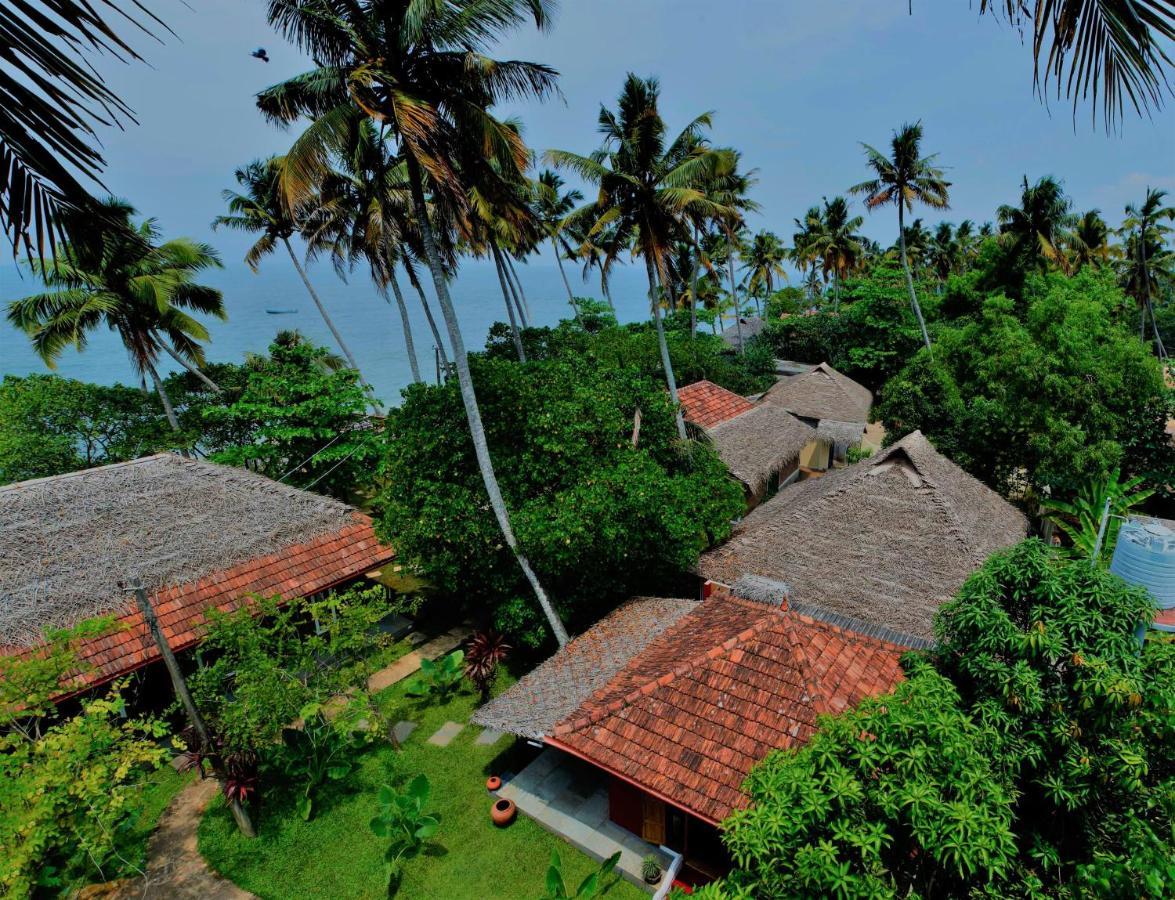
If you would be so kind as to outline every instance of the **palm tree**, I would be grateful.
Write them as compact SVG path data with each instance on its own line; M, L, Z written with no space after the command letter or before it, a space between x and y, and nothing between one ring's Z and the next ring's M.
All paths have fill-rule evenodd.
M1131 288L1142 310L1139 337L1145 339L1145 324L1148 313L1154 330L1154 337L1159 356L1165 359L1166 353L1154 315L1151 292L1152 282L1170 275L1171 254L1164 251L1167 240L1172 231L1170 226L1162 224L1162 220L1175 221L1175 206L1165 204L1166 191L1148 187L1142 205L1126 205L1126 217L1121 227L1122 232L1129 235L1130 264L1127 269L1127 286Z
M1064 271L1066 261L1063 249L1063 240L1066 230L1074 221L1070 201L1059 182L1051 176L1044 176L1031 186L1023 176L1020 206L1002 205L997 209L1001 240L1016 249L1023 259L1043 271L1051 264Z
M496 178L520 180L530 155L517 129L497 120L487 111L497 102L528 97L543 97L554 91L557 74L551 68L531 62L494 60L485 53L496 39L530 19L541 29L550 24L551 0L451 0L445 3L405 3L400 0L369 0L363 4L313 0L269 0L267 17L276 30L315 59L315 68L258 94L258 106L269 119L284 125L307 115L325 131L357 107L388 130L407 166L410 195L424 255L446 325L471 438L487 495L507 546L511 549L560 645L568 641L566 630L516 539L491 460L462 337L448 285L448 272L426 198L427 188L435 206L465 209L470 204L469 187L483 187ZM324 161L308 147L288 172L282 188L294 199L308 194Z
M1086 266L1096 267L1108 264L1116 249L1109 243L1109 228L1101 216L1099 210L1093 209L1084 213L1064 238L1066 249L1066 270L1074 273Z
M673 141L666 141L666 126L658 110L659 84L655 78L643 79L629 73L620 95L616 113L601 106L598 125L604 139L603 147L588 157L562 150L549 150L547 156L554 165L575 171L584 180L599 187L598 199L568 216L569 223L590 222L589 236L614 226L617 247L631 247L633 254L645 259L650 303L669 392L677 413L678 434L683 441L687 439L658 301L658 285L668 284L667 256L676 239L689 239L686 218L691 215L714 217L729 214L729 210L707 198L706 184L717 172L734 170L730 153L711 149L701 141L702 132L712 124L709 113L696 117Z
M778 277L788 280L783 264L787 257L787 251L777 235L770 231L765 230L756 233L746 248L745 262L749 270L747 282L748 289L754 292L761 288L765 290L768 298L774 293L774 279Z
M10 302L7 319L30 336L34 350L51 369L67 345L84 350L90 332L103 325L120 336L137 374L152 381L173 431L179 432L178 420L157 368L161 350L216 390L220 389L198 369L205 363L201 342L210 338L206 328L188 311L226 319L221 291L196 283L197 274L222 265L212 247L183 238L159 243L160 232L153 218L134 225L135 210L125 202L109 199L95 211L109 225L87 241L60 245L56 257L35 260L32 269L49 290Z
M860 235L855 232L863 223L863 217L850 217L848 204L844 197L834 197L832 201L824 200L824 208L820 216L821 226L811 234L809 249L821 260L823 274L827 277L831 272L834 292L834 309L839 309L840 289L843 278L860 268L863 251Z
M912 305L921 330L925 345L929 352L931 344L924 318L916 295L906 248L904 216L907 211L912 211L915 203L921 203L938 210L949 207L949 183L944 179L942 171L933 164L938 154L923 157L919 154L923 128L919 122L905 125L894 133L891 143L891 158L864 143L868 164L874 171L876 177L850 188L852 193L866 194L866 207L872 210L887 204L897 205L898 215L900 254Z
M824 225L822 211L818 205L809 208L802 219L794 219L795 231L793 235L793 248L790 254L792 260L802 272L806 272L805 285L810 300L815 298L818 267L820 256L815 248L821 242Z
M953 226L948 222L940 222L933 234L928 247L927 264L938 282L938 290L940 294L949 276L957 270L960 253L960 249Z
M316 307L331 333L337 345L367 392L373 409L382 414L382 409L350 350L326 309L289 240L300 229L294 214L280 191L281 172L284 164L283 157L271 157L265 160L254 160L233 174L241 191L227 189L222 192L230 211L228 215L217 216L212 223L215 230L224 227L260 236L246 253L244 260L255 273L258 269L261 259L283 246ZM313 204L303 203L304 208Z
M576 188L563 192L564 180L555 172L545 168L534 183L533 210L549 239L574 313L578 316L575 299L563 265L563 255L573 257L575 253L561 233L564 219L584 197Z

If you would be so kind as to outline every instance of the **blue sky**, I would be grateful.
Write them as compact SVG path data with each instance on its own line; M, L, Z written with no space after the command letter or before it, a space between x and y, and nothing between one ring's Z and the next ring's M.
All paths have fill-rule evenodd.
M1121 136L1095 131L1084 111L1075 124L1066 101L1053 101L1051 113L1032 94L1030 56L1016 33L990 17L980 18L967 0L920 0L908 17L906 0L737 0L725 3L673 0L577 0L563 4L551 33L520 32L501 47L501 55L547 62L560 70L563 99L503 110L522 119L530 145L587 151L596 145L595 118L600 102L612 103L627 71L661 77L664 114L674 128L701 110L716 111L715 140L742 149L747 164L760 170L756 196L764 209L755 224L789 235L793 218L824 195L831 195L866 177L858 140L883 146L893 128L907 120L922 119L927 150L937 151L953 182L951 220L993 218L995 205L1015 200L1021 175L1057 174L1081 209L1097 206L1114 225L1125 203L1140 196L1147 184L1175 188L1175 122L1169 109L1152 120L1128 118ZM255 91L306 67L306 60L270 32L259 0L158 0L153 3L179 35L162 46L139 42L151 66L104 66L112 84L135 108L141 124L106 135L109 187L161 221L167 233L209 238L231 259L239 259L242 238L207 230L234 168L252 157L284 150L292 136L265 124L252 107ZM893 240L890 211L867 217L866 231L878 240ZM273 62L264 64L247 55L258 44L266 47Z

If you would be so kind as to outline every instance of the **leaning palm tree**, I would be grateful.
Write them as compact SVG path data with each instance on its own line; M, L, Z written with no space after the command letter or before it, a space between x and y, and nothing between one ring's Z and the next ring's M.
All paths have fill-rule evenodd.
M160 243L160 231L152 218L134 225L135 210L123 201L106 200L95 211L108 226L87 241L60 245L56 257L35 259L32 269L49 290L10 302L7 319L30 336L34 350L51 369L69 344L83 351L90 333L103 325L118 334L139 377L151 380L174 432L181 429L158 370L159 353L166 353L214 389L220 389L198 369L205 363L201 342L209 339L208 329L188 312L226 318L221 291L196 283L197 274L222 265L212 247L183 238Z
M601 106L598 127L604 139L603 148L588 156L561 150L549 150L546 157L558 167L568 168L599 189L596 200L567 216L568 223L590 222L589 236L613 226L618 246L631 247L633 254L644 258L649 288L649 298L668 390L677 412L678 433L683 442L687 437L660 311L659 287L668 284L668 253L677 239L688 239L684 220L691 214L713 217L729 214L730 210L707 197L706 183L720 172L734 169L731 153L712 149L698 139L712 121L709 113L696 117L673 141L666 141L666 126L658 110L659 84L655 78L643 79L629 73L620 95L616 112Z
M412 205L424 255L446 325L473 446L487 494L504 539L529 582L560 646L568 641L566 630L515 536L491 460L464 345L448 284L449 271L430 211L429 191L434 207L468 208L470 186L500 177L520 179L530 155L517 130L496 119L488 110L497 102L528 97L544 97L555 89L556 73L548 67L528 62L494 60L486 54L497 38L530 20L543 29L550 23L551 0L451 0L445 3L407 3L402 0L368 0L362 3L339 3L328 0L269 0L267 17L277 31L314 59L316 67L258 94L258 106L268 118L283 125L308 116L324 131L357 107L386 129L406 164ZM308 195L326 160L308 147L287 171L282 190L293 200Z
M575 299L563 265L563 256L572 257L576 254L562 234L563 221L583 198L582 193L574 188L563 192L564 180L555 172L545 168L534 183L533 210L550 242L568 295L568 300L574 312L578 315Z
M850 188L852 193L866 195L866 207L871 210L888 204L897 205L898 215L900 254L912 306L919 324L926 348L930 350L931 344L924 318L917 298L906 249L904 217L906 212L912 212L915 203L921 203L936 209L946 209L949 204L949 183L944 179L942 171L934 165L937 153L923 158L920 154L922 128L920 122L906 125L894 133L891 143L891 156L887 157L875 148L863 143L868 164L873 169L876 177Z
M364 387L374 410L379 414L382 409L350 350L310 280L290 241L300 228L292 208L285 200L279 189L284 160L280 157L272 157L265 160L255 160L235 172L235 179L241 191L226 189L221 194L228 204L229 214L216 217L213 222L214 230L223 227L260 236L246 253L244 260L255 273L262 259L276 250L279 245L283 246L316 307L344 356ZM303 203L303 208L311 207L310 203Z
M1163 251L1172 231L1171 227L1163 224L1163 220L1175 221L1175 206L1164 203L1168 192L1148 187L1142 204L1130 204L1125 207L1126 216L1120 229L1128 236L1132 259L1127 271L1127 285L1131 286L1142 310L1140 336L1145 340L1145 324L1148 313L1154 330L1154 338L1160 357L1165 358L1166 353L1154 314L1151 290L1156 275L1162 278L1170 265L1170 254ZM1155 264L1165 261L1165 266Z
M1071 202L1065 194L1060 182L1050 176L1044 176L1031 186L1024 175L1022 182L1022 192L1019 206L1003 204L997 210L1001 241L1015 249L1027 263L1043 271L1051 265L1063 271L1066 263L1063 240L1066 230L1075 221L1071 211Z

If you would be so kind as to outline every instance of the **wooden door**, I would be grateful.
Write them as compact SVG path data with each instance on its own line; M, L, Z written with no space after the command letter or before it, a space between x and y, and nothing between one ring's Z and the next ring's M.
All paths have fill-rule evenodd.
M665 841L665 833L666 813L665 804L660 800L644 795L642 799L642 822L641 835L642 839L658 846L663 845Z

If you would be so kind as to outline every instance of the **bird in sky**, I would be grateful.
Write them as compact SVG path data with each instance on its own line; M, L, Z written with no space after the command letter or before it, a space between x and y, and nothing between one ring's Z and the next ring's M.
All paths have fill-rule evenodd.
M270 61L266 51L264 47L258 47L252 51L250 55L254 58L258 59L267 63Z

